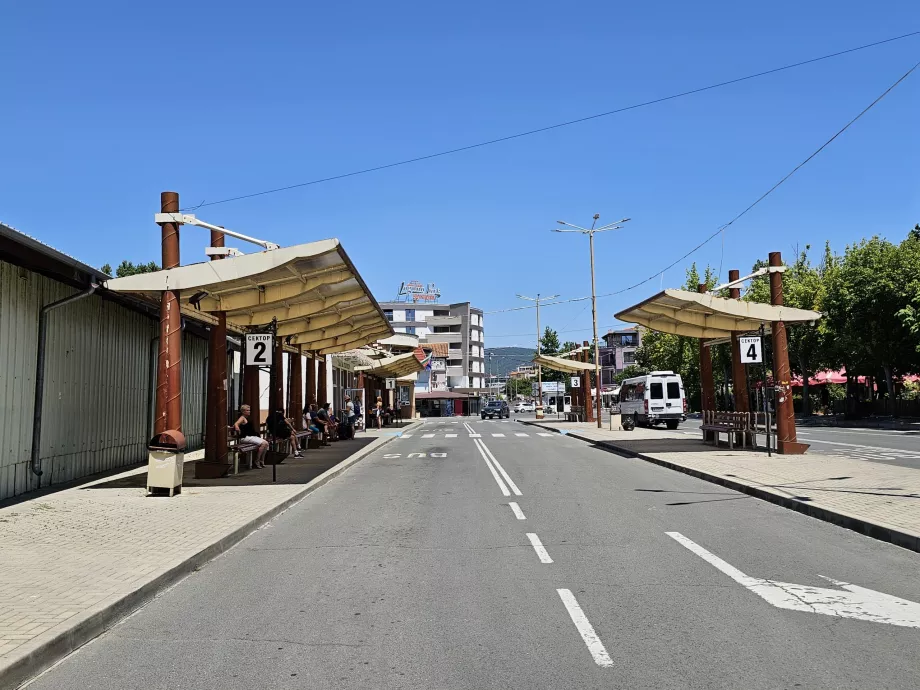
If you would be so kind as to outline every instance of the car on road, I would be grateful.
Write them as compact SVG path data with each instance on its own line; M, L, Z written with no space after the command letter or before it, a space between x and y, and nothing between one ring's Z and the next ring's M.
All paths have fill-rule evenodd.
M686 420L687 403L681 376L671 371L654 371L646 375L624 380L621 385L619 397L620 411L623 417L631 417L635 425L652 426L663 422L671 430L677 429L679 423Z
M481 419L494 419L495 417L502 418L510 418L510 411L506 402L502 400L495 400L493 401L489 401L481 410Z
M535 407L534 403L524 402L517 402L513 409L514 413L535 412Z

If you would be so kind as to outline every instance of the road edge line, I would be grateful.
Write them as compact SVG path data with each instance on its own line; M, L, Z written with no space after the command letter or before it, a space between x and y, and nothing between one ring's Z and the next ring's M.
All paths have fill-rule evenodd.
M338 476L368 455L399 436L382 436L304 485L302 490L184 560L133 591L105 605L99 610L88 614L73 626L0 667L0 688L18 688L32 680L116 625L122 620L191 573L201 568L239 543L257 529L269 522L314 491Z
M617 445L613 442L588 438L577 431L569 431L565 436L592 444L600 449L628 458L635 458L695 477L754 497L861 534L870 538L897 546L915 552L920 552L920 535L879 522L874 522L842 511L834 510L798 500L766 489L747 484L634 451ZM522 424L534 426L558 433L558 429L531 421L517 420Z

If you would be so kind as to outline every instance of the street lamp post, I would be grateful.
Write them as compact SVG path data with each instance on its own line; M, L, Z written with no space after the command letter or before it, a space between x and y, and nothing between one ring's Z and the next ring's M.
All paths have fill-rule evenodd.
M630 218L625 218L599 228L595 227L600 215L594 214L591 229L584 228L562 221L556 221L567 228L555 228L554 232L577 232L589 235L589 244L591 279L592 313L594 344L595 382L597 388L595 398L597 428L602 428L601 413L601 382L597 325L596 295L594 249L594 233L620 229L623 223L628 222Z
M535 298L517 294L519 298L535 302L536 306L536 318L537 330L536 351L538 356L540 353L540 323L539 310L541 301L546 300L551 300L557 298L559 294L546 297L541 297L539 292ZM544 415L543 408L542 381L542 369L541 365L537 364L538 390L538 399L535 410L536 419L543 419Z

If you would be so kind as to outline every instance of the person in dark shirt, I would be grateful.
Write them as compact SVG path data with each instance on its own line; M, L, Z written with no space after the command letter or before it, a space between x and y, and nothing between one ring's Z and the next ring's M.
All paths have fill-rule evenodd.
M285 416L283 410L278 409L268 418L267 423L268 430L276 439L288 442L291 454L295 457L302 457L302 454L297 447L294 427L291 423Z
M243 404L240 410L240 416L234 425L235 432L239 437L241 442L248 443L258 444L259 448L257 454L253 467L264 467L264 455L267 450L269 445L267 441L260 437L255 425L251 420L251 406Z

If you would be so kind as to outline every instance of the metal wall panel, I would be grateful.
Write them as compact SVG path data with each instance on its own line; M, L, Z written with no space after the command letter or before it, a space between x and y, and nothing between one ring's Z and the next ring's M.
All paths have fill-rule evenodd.
M151 413L151 339L157 335L157 321L95 295L50 312L46 345L44 402L42 412L41 487L144 461ZM75 289L22 268L0 261L0 500L38 487L38 479L29 470L39 313L42 306L75 293ZM207 341L186 332L183 339L183 403L184 427L191 449L202 444L204 380Z

